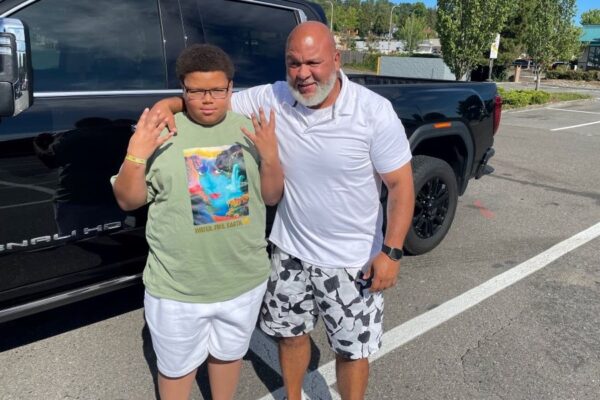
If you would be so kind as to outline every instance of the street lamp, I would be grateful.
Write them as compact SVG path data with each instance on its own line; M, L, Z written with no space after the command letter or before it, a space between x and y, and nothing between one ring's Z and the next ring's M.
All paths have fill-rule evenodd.
M390 13L389 27L388 46L388 52L391 52L391 46L392 28L392 20L393 10L397 7L399 7L399 5L396 5L392 7Z
M332 1L326 0L325 1L331 5L331 10L330 27L330 31L334 31L333 30L332 26L333 28L334 11L334 6Z

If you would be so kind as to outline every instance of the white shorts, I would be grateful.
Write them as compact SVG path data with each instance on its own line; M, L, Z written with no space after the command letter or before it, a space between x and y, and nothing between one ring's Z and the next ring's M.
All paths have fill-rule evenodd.
M157 368L164 376L176 378L186 375L202 364L207 358L209 354L220 360L229 361L240 359L246 354L249 346L251 335L256 325L258 315L266 288L266 282L234 299L215 303L189 303L154 297L146 291L144 301L146 322L150 330L153 347L157 357Z

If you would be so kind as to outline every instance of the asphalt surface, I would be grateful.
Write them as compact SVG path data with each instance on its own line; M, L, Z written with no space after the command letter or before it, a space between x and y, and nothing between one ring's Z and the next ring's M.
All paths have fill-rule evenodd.
M600 223L600 99L504 112L495 142L496 156L490 161L496 172L470 183L466 193L461 197L452 229L442 244L429 254L404 259L398 286L386 292L386 343L392 347L382 349L382 355L372 362L367 399L488 399L492 400L543 399L597 399L600 392L600 272L599 229L592 231L574 248L552 247ZM138 287L0 325L0 399L155 399L155 359L141 308L142 290ZM280 396L281 377L268 366L275 358L274 344L259 337L246 357L237 398L250 400ZM321 324L315 332L310 380L305 387L310 398L339 399L331 372L331 356ZM534 263L538 269L500 290L493 279L500 280ZM193 391L193 399L210 398L205 371L201 371ZM485 297L470 304L472 289Z

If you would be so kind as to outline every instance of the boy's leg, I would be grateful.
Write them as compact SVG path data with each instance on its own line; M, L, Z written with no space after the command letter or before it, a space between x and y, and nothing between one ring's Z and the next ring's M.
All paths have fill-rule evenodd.
M307 334L296 337L290 337L280 338L279 343L279 354L284 384L287 394L287 400L301 400L301 395L303 380L310 361L311 353L310 336Z
M233 299L219 303L218 311L213 317L211 330L209 334L208 343L209 350L208 365L209 380L213 399L218 400L233 399L237 388L241 366L241 360L247 351L256 322L266 287L266 280L265 282Z
M196 376L197 368L188 374L177 378L170 378L165 376L159 372L158 377L158 383L160 398L160 400L188 400L191 392L191 388Z
M241 359L230 361L225 361L217 359L212 356L209 356L208 361L208 371L211 390L213 400L233 400L237 387L240 375L241 365Z
M153 347L157 358L158 376L158 386L161 400L170 400L189 399L192 385L195 379L197 368L208 357L208 334L211 327L210 316L213 306L209 304L188 303L154 297L146 291L144 300L145 308L145 319L151 334Z
M338 390L343 400L360 400L364 399L368 381L369 369L368 359L364 358L356 360L352 360L336 354L336 373Z

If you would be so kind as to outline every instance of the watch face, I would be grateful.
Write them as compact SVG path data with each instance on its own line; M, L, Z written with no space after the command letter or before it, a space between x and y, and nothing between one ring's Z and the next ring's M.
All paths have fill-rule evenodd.
M391 259L395 261L397 261L401 259L403 255L403 253L402 249L388 247L390 246L383 245L382 248L382 252L383 252Z

